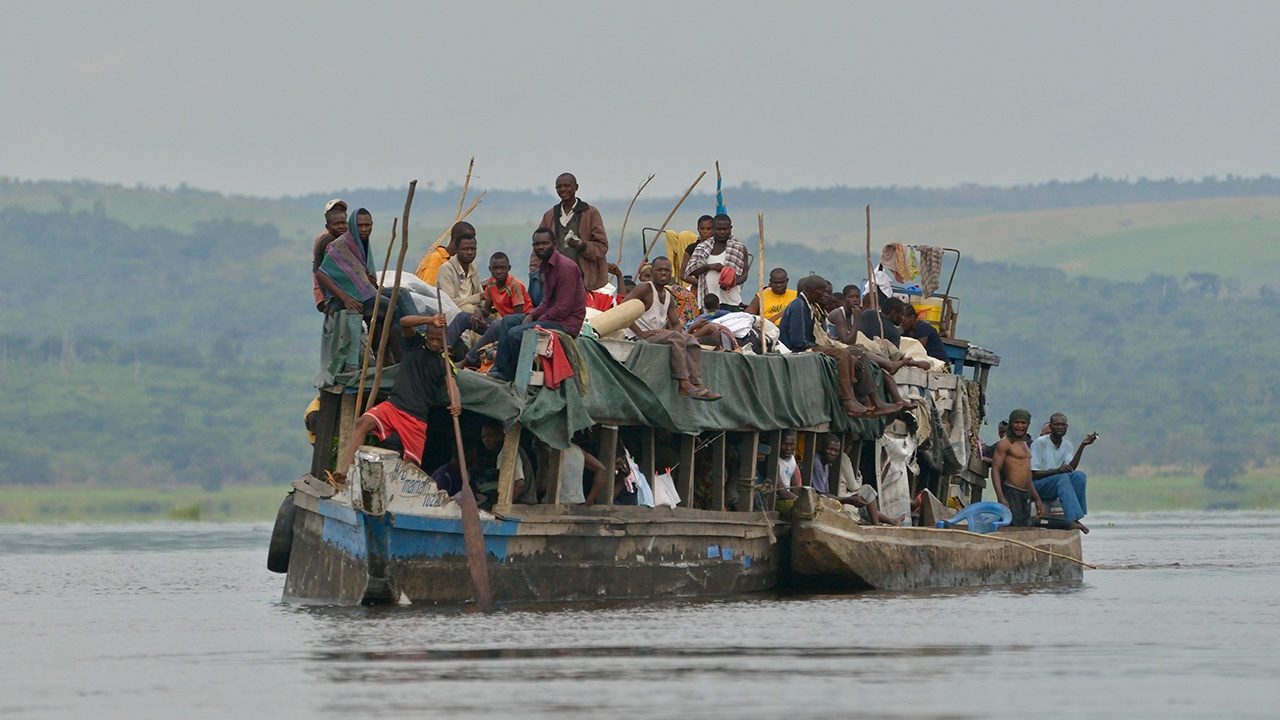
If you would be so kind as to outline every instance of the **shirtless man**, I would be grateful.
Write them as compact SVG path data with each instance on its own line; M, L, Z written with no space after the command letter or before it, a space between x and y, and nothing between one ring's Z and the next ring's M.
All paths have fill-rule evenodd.
M1032 480L1031 463L1031 452L1026 438L1031 416L1027 410L1017 409L1011 412L1008 422L1008 433L996 444L993 460L993 483L998 501L1010 509L1012 514L1012 526L1031 526L1030 504L1034 501L1036 518L1044 515L1044 506Z

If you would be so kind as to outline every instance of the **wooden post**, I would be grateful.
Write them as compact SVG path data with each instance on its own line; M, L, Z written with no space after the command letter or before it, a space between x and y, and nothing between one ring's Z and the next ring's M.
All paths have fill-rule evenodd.
M398 300L400 291L400 274L403 268L403 263L408 247L408 230L410 211L416 187L416 179L410 182L405 204L401 226L401 246L396 269L396 278L386 312L384 328L390 327L393 313ZM380 339L376 362L374 382L369 397L366 410L373 405L380 387L387 343L390 333L384 331Z
M814 460L816 453L816 448L818 433L806 431L802 434L804 438L804 447L801 459L802 486L806 487L810 487Z
M639 464L641 470L650 484L651 488L654 486L656 473L655 462L655 448L654 429L650 427L645 426L641 428L641 455Z
M722 432L712 441L712 458L711 479L712 491L711 510L721 511L725 509L726 457L726 433Z
M506 431L502 448L498 457L499 480L498 506L511 506L515 501L513 494L515 469L520 466L519 451L519 443L521 435L521 429L520 425L515 425L510 429ZM537 477L525 477L526 488L529 483L536 483Z
M868 280L868 290L872 297L872 308L878 311L879 307L878 294L879 296L878 285L874 273L871 255L871 236L870 213L870 205L866 205L866 249Z
M381 283L385 281L385 275L392 250L395 244L398 218L393 218L392 234L382 266L380 282L375 285L375 300L369 327L369 341L364 352L360 374L356 402L356 412L360 413L363 406L365 383L370 358L372 354L372 340L375 334L380 306L381 290ZM384 326L383 333L388 332Z
M473 172L475 158L472 156L470 160L469 166L459 203L458 208L455 214L455 223L461 220L462 213L469 187L469 183Z
M551 474L547 479L547 495L544 500L547 504L560 505L559 497L561 493L561 489L563 470L563 452L555 449L549 449L549 458L548 467Z
M776 495L778 467L780 456L780 441L783 430L775 430L768 433L770 451L767 456L764 474L767 497L766 510L772 510Z
M320 480L325 477L324 472L329 469L329 464L332 453L333 442L338 432L343 394L320 390L320 407L318 411L317 423L311 468L311 475Z
M613 504L614 484L616 473L616 462L618 438L618 428L614 426L601 426L600 442L597 452L597 459L607 467L608 473L607 486L599 491L596 495L596 505L609 506Z
M758 260L759 294L760 301L759 308L759 330L761 354L765 353L767 346L765 339L765 301L763 295L765 288L765 254L764 231L764 216L762 211L758 213L759 229L759 256Z
M677 491L681 495L680 507L693 507L695 444L698 436L681 434L680 441L678 466L675 480Z
M757 475L757 467L756 456L759 443L760 433L753 431L742 433L743 450L740 454L736 477L739 484L738 501L736 510L740 512L748 512L753 510L754 505L755 482Z

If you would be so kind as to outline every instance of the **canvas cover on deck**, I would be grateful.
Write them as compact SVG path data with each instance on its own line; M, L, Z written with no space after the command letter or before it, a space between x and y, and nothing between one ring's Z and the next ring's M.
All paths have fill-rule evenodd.
M829 425L832 432L853 433L856 439L873 439L883 434L885 419L850 419L840 410L835 363L817 353L760 356L704 351L702 383L724 397L714 403L679 397L676 382L670 378L670 348L638 341L625 364L618 362L597 339L580 338L575 342L590 379L586 396L581 396L574 382L566 382L556 389L531 388L525 398L518 397L512 385L474 372L458 372L457 379L465 408L498 420L507 428L517 422L552 447L565 450L573 433L599 423L639 424L685 434L716 430L775 430ZM397 367L385 369L382 388L391 387ZM338 380L354 388L356 378L344 375ZM878 367L873 366L876 383L883 388Z

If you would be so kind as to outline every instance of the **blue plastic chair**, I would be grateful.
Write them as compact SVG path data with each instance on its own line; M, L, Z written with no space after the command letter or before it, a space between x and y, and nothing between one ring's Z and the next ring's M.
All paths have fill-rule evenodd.
M967 522L969 531L974 533L987 534L994 532L1000 527L1007 526L1012 522L1011 510L998 502L985 501L971 504L949 520L940 520L936 522L936 527L945 529L962 522Z

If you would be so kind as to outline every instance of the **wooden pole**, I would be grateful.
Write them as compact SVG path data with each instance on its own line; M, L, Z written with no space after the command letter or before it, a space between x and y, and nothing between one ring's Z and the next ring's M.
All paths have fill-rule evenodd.
M400 275L403 268L403 263L408 247L408 230L411 205L415 192L417 180L410 181L401 224L401 245L396 268L396 276L391 297L385 315L384 328L389 328L393 317L393 313L399 297L400 287ZM366 410L374 404L380 388L387 344L390 332L383 332L380 338L379 347L376 360L374 382L367 402Z
M620 267L623 260L622 252L625 235L625 231L630 213L636 201L645 188L656 175L651 174L639 187L626 212L618 240L618 264Z
M355 420L362 411L366 376L370 358L372 354L372 340L374 336L377 324L381 293L381 282L385 280L385 276L391 252L395 244L398 218L393 218L393 224L390 243L389 242L382 266L382 276L378 284L369 332L370 344L367 344L363 357L360 375L360 382L355 407Z
M642 262L648 262L649 254L652 249L653 245L656 245L658 238L662 237L668 224L695 187L706 174L704 170L683 195L663 222L652 244L644 250Z
M465 219L480 203L487 193L486 189L457 217L453 224ZM432 242L426 251L428 253L444 240L449 237L452 231L452 223L436 240Z
M457 211L455 213L455 223L460 221L463 208L469 188L469 184L474 166L474 155L470 160L469 166L459 203Z
M759 245L758 274L760 287L758 296L760 300L759 309L759 332L761 347L761 354L765 354L767 347L765 336L765 301L763 295L765 287L765 258L764 223L764 216L762 211L758 213L759 229Z
M868 289L869 293L872 297L872 308L878 310L879 303L878 298L879 293L878 286L874 274L871 256L871 232L870 205L866 205L866 249L868 280Z

